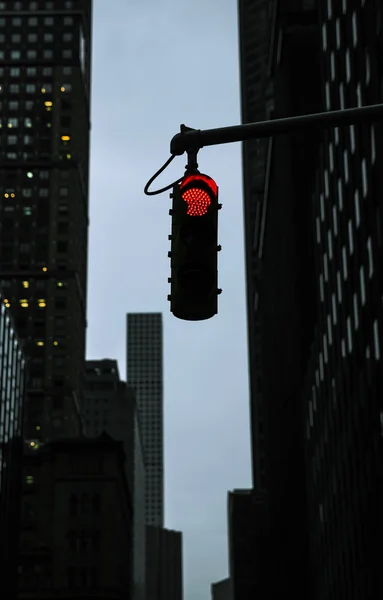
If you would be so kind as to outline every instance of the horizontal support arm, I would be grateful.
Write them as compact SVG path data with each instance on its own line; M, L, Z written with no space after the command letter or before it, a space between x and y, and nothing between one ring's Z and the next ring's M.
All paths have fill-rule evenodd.
M181 125L181 133L176 134L171 141L170 148L171 155L181 155L185 152L196 151L203 147L243 141L301 131L308 131L316 129L322 129L355 124L383 120L383 104L378 104L362 107L297 116L227 127L204 130L197 130Z

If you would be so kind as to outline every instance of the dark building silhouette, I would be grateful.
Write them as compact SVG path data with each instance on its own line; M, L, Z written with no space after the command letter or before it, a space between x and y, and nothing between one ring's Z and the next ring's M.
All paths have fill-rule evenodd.
M0 541L0 575L3 589L8 591L8 598L14 600L17 588L17 533L19 522L19 509L20 503L23 442L22 436L23 412L25 396L25 360L22 349L22 345L19 341L6 305L8 300L0 294Z
M268 535L272 550L270 557L270 598L292 593L318 600L360 599L382 594L379 559L382 554L382 479L380 474L383 418L381 392L382 280L379 274L382 251L382 168L382 124L365 124L328 130L280 136L268 141L264 191L259 208L251 189L250 149L244 144L244 180L247 263L254 486L261 482L261 467L256 456L261 435L258 406L263 406L265 426L265 488L267 492ZM326 2L271 1L267 77L273 97L271 118L381 103L383 90L382 31L382 6L380 2L330 1ZM243 111L250 103L242 79ZM242 50L242 76L250 57Z
M182 542L182 534L183 533L154 526L146 526L146 596L147 600L183 600L183 565Z
M233 597L232 594L231 582L230 577L222 580L211 585L211 596L212 600L232 600Z
M228 542L230 594L232 600L250 600L254 598L266 598L270 587L268 564L269 556L267 518L264 497L256 494L251 490L236 490L228 493ZM229 593L227 588L225 593Z
M85 361L85 401L82 413L84 424L84 431L88 437L97 437L103 430L114 439L123 443L125 455L125 471L129 487L132 492L133 516L132 579L132 600L145 600L145 468L140 419L133 390L124 382L120 380L117 360L105 359L99 360Z
M91 0L29 1L16 2L8 0L0 3L0 253L0 284L8 300L18 334L25 342L25 351L29 360L25 417L25 435L27 439L51 440L59 437L77 435L80 431L79 411L85 348L87 276L89 147L90 115Z
M27 489L24 493L22 511L21 552L19 568L19 599L43 598L48 600L59 599L99 598L103 600L130 598L131 574L132 525L133 512L131 491L128 487L125 472L125 459L122 443L114 441L106 433L95 439L62 439L43 445L39 449L31 448L25 459L24 474Z

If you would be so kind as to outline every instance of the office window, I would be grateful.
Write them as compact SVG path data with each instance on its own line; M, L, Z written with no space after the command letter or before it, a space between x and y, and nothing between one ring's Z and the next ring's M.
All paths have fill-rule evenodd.
M45 33L44 36L44 41L47 42L53 42L53 34L51 33Z
M27 67L26 71L26 75L29 77L35 77L37 74L37 68L35 67Z
M63 52L63 57L64 59L68 59L72 58L73 54L71 49L64 49Z
M36 92L36 85L34 84L27 84L25 89L27 94L32 94Z
M28 25L31 26L37 26L38 24L38 18L36 17L29 17L28 20Z
M54 22L54 18L52 17L45 17L44 20L44 24L47 26L53 26Z
M12 18L12 25L15 26L21 26L22 24L22 19L19 17L16 17Z
M52 59L53 57L53 50L44 50L43 53L43 57L46 59Z
M18 94L20 92L20 88L19 84L11 84L9 88L11 94Z
M27 37L28 41L33 43L37 42L38 36L37 38L37 33L29 33Z
M31 59L36 59L37 57L37 52L34 50L28 50L27 53L27 58L33 60Z
M19 106L19 102L17 101L10 101L8 105L9 110L11 111L18 110Z
M64 25L65 26L69 26L73 25L73 18L69 16L66 17L65 16L63 21Z

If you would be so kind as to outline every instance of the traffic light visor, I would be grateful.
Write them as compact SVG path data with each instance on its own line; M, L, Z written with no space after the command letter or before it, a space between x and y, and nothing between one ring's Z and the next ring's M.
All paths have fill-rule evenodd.
M190 216L202 216L206 214L212 202L217 200L218 187L214 180L207 175L199 174L185 176L180 185L180 190L182 198L187 204L187 214Z

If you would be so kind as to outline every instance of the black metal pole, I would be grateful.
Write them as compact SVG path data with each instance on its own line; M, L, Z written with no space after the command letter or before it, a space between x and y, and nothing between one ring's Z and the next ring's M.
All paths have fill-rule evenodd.
M181 124L181 133L176 134L171 141L170 152L174 155L181 155L185 152L197 151L202 147L236 142L294 132L329 128L383 120L383 104L362 107L304 115L220 128L204 130L194 130Z

